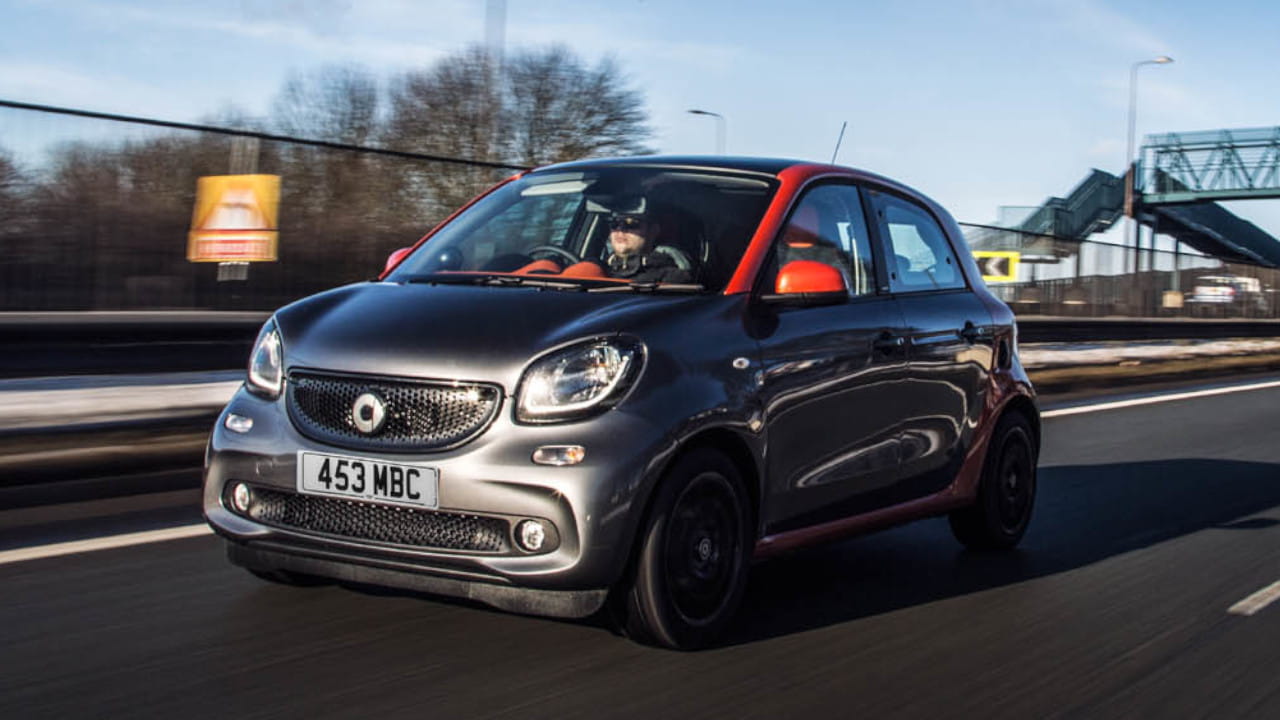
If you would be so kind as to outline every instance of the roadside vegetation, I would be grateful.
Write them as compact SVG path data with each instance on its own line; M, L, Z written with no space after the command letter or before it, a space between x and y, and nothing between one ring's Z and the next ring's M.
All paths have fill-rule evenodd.
M202 119L204 125L456 159L452 162L405 158L224 135L41 115L37 123L94 123L93 137L111 136L102 126L118 129L121 139L66 142L47 149L43 159L24 165L0 147L0 310L96 310L162 308L268 309L319 290L376 275L389 251L411 243L467 200L520 167L592 157L645 153L651 134L642 93L630 86L619 65L607 58L592 65L562 46L517 51L498 59L479 48L470 48L428 66L384 79L358 67L336 66L292 74L278 93L266 118L256 118L230 107ZM281 175L279 262L254 264L246 281L217 282L214 266L187 263L185 249L198 177L246 172ZM0 146L9 134L0 115Z

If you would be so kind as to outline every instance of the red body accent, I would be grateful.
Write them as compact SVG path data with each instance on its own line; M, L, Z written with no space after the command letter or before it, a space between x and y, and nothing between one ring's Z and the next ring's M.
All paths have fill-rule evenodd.
M784 169L777 174L779 186L744 254L742 260L726 286L723 294L747 293L751 291L758 272L764 264L774 239L783 228L784 221L802 190L814 180L831 177L844 178L851 180L871 180L898 185L884 178L833 165L800 163Z

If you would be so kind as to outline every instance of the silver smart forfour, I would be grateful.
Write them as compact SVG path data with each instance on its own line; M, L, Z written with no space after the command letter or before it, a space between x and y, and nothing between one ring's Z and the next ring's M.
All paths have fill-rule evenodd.
M846 168L787 160L649 157L561 164L522 174L494 187L414 246L395 252L380 278L324 292L278 310L260 331L243 386L223 412L209 442L203 504L208 523L226 540L230 560L269 580L300 584L320 578L393 586L474 600L517 612L584 618L608 606L628 636L667 647L696 647L712 641L734 616L753 560L931 515L949 514L956 537L972 547L1003 548L1017 544L1028 524L1035 492L1039 423L1033 391L1018 360L1012 314L985 286L951 216L929 199L889 179Z

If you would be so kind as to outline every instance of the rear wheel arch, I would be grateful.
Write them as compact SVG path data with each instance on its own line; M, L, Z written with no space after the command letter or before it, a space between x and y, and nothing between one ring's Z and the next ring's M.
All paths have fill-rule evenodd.
M992 430L992 435L985 454L973 503L952 511L949 516L950 526L956 539L969 548L977 550L999 550L1012 548L1019 543L1027 529L1033 512L1037 484L1038 440L1034 412L1028 414L1024 408L1007 408L1000 415Z

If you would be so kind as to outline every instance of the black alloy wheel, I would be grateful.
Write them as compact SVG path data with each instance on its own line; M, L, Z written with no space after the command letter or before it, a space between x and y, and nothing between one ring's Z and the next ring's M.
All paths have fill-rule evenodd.
M983 550L1007 549L1016 546L1026 532L1032 512L1036 490L1036 450L1029 421L1020 413L1012 412L1001 418L992 437L974 505L952 513L950 517L951 528L956 538L968 548Z
M675 649L694 649L705 646L723 632L737 608L744 590L753 534L744 486L735 465L722 454L710 449L696 449L678 460L661 484L641 536L635 571L619 598L622 628L628 636L642 642Z

